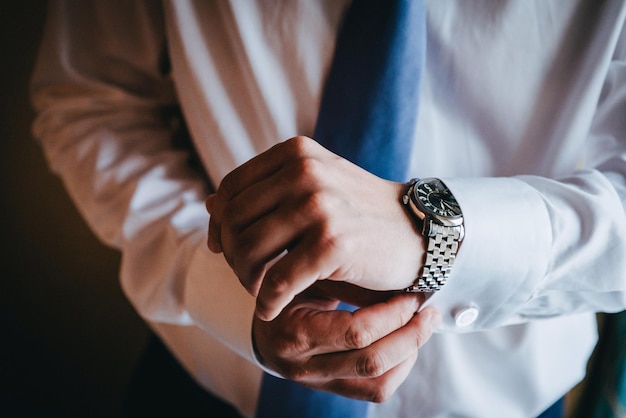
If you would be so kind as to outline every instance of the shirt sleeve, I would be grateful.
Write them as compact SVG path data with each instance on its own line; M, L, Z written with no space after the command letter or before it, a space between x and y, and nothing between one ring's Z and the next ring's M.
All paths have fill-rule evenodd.
M441 309L444 314L443 331L458 332L473 331L580 312L614 312L626 309L626 100L626 39L623 28L604 83L588 136L583 142L585 159L581 163L581 168L570 175L555 179L536 176L521 176L505 178L451 178L444 181L459 201L465 217L466 237L460 250L450 279L444 288L429 299L428 303Z
M44 151L52 171L61 177L71 197L94 232L105 243L122 252L121 281L124 291L138 312L148 321L198 327L251 361L255 362L250 336L255 300L247 294L221 256L212 254L205 248L208 217L203 202L211 186L203 175L192 167L189 154L174 145L174 127L166 115L177 103L172 81L168 74L163 16L158 2L133 1L121 2L97 1L91 2L51 1L43 39L31 84L31 95L37 114L33 130Z

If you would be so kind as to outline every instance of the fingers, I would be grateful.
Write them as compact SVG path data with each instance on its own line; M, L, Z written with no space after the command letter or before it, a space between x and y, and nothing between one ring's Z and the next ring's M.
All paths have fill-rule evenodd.
M418 352L414 351L408 359L403 361L397 366L393 368L384 374L375 378L367 379L336 379L325 383L317 388L351 398L378 403L386 401L406 379L412 369L415 362L418 356Z
M226 205L242 193L258 190L270 196L275 196L275 190L271 192L255 187L262 181L270 177L285 165L305 156L314 157L320 153L323 148L310 138L302 137L296 137L276 145L267 151L258 155L234 170L223 179L214 198L207 202L207 209L211 215L208 243L210 249L215 252L223 251L221 244L221 226L223 211ZM244 205L235 205L240 208L256 208L259 202L253 197L245 199Z
M335 271L329 263L327 255L336 248L324 244L333 239L325 226L332 206L337 206L336 199L326 186L329 181L328 168L318 160L330 153L308 138L294 138L269 150L234 171L223 180L216 195L209 196L206 203L211 216L209 226L208 247L215 252L222 252L242 284L255 297L262 281L265 290L259 300L258 316L266 320L271 320L298 294L316 281L330 277ZM268 278L263 277L267 269L281 255L280 259L271 270L273 274Z
M418 351L428 340L441 321L439 313L433 309L426 309L419 314L415 316L407 325L365 349L348 353L347 356L357 356L357 360L352 363L357 366L351 371L345 368L348 377L331 379L320 384L312 383L311 386L348 397L377 403L386 401L406 379L418 357ZM335 361L326 362L329 356L319 356L312 359L328 372L337 365ZM343 359L339 359L339 364L349 364ZM337 373L332 376L337 377Z
M307 293L300 296L274 321L266 322L254 317L253 334L258 353L266 361L265 365L286 376L299 373L299 367L315 355L339 352L346 352L363 348L368 346L409 322L417 310L419 305L414 297L406 294L395 297L383 302L352 312L336 310L338 300Z
M363 348L359 349L313 356L305 363L290 370L285 376L310 387L335 393L352 398L382 403L392 395L409 374L417 358L419 349L428 341L441 321L440 315L435 309L426 308L420 314L412 316L406 324Z
M309 301L308 296L300 297L274 321L267 322L254 318L254 336L259 354L268 361L268 366L274 368L282 374L293 378L302 371L298 368L315 356L321 356L334 363L341 363L341 358L331 356L336 353L355 353L371 346L404 326L412 320L419 306L418 299L409 294L402 294L385 301L352 312L336 310L336 301L314 298ZM319 364L313 362L306 366L314 368L317 378L325 377L327 373L338 373L337 370L350 369L337 374L343 377L349 376L355 377L352 366L345 366L323 365L324 360ZM352 362L358 358L351 355L343 358L347 362Z
M223 179L216 193L207 200L206 205L208 212L212 215L209 222L208 241L208 245L210 250L217 253L223 251L221 240L221 221L226 203L238 195L249 186L279 170L283 160L279 158L268 158L272 153L267 152L258 155L234 170Z
M244 287L254 295L266 266L279 255L292 249L312 227L320 216L311 207L310 200L315 198L315 193L307 190L308 185L302 180L298 185L297 176L273 176L263 180L251 190L247 190L228 203L220 215L211 216L210 231L220 235L219 250L224 252L224 256L237 275ZM298 191L297 196L287 193L288 188L281 184L286 178L295 178L293 185ZM309 281L300 285L297 291L290 289L289 300L313 282ZM207 208L215 213L216 197L212 196L207 199ZM219 249L209 233L209 248ZM324 278L318 274L315 278ZM221 217L221 222L216 221ZM286 286L291 282L285 282Z
M336 265L329 258L335 256L332 245L320 245L316 235L309 234L286 254L283 258L273 265L266 273L257 296L255 315L261 319L267 321L273 320L296 296L317 281L323 280L332 277L336 272L327 267ZM347 275L343 275L342 279L348 279Z
M413 296L404 294L377 304L352 312L336 310L337 301L332 299L321 299L316 296L309 300L308 296L301 296L274 321L268 322L255 318L254 323L255 342L260 355L268 362L267 366L273 368L284 375L299 373L299 365L316 355L357 350L368 346L409 322L417 310L419 305Z
M438 312L432 308L423 310L419 315L413 316L406 324L363 348L343 353L335 353L313 356L304 367L315 372L315 376L321 379L332 377L336 379L375 379L384 375L412 357L429 339L441 320ZM314 374L309 371L309 376Z
M342 311L315 312L311 314L310 333L307 337L310 341L310 354L319 354L345 352L363 349L369 347L388 335L406 325L413 317L419 306L418 300L412 295L404 294L392 298L387 301L378 303L352 312ZM321 370L325 368L332 371L332 366L327 367L320 365L317 369Z

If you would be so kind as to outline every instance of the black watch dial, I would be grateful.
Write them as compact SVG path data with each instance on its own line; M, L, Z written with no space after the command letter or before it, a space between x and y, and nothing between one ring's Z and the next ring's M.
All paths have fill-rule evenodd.
M453 218L463 216L458 203L450 191L440 179L426 179L418 182L415 186L414 191L414 195L424 209L429 212L440 217Z

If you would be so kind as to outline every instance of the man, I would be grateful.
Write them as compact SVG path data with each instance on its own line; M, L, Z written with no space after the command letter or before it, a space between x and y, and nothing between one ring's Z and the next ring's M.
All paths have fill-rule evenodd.
M407 183L379 179L302 135L313 136L323 88L347 2L272 2L149 2L53 2L33 84L33 99L39 114L34 128L54 171L60 175L90 225L103 241L122 250L121 283L131 301L182 364L206 390L236 407L245 416L255 415L263 367L315 387L374 402L369 416L413 417L417 416L536 417L583 378L586 361L596 341L594 311L620 311L626 307L625 130L624 110L625 6L622 2L426 2L427 54ZM419 284L428 243L413 220L419 211L419 190L440 190L462 209L464 237L454 237L456 258L446 279L425 303L400 290ZM171 145L171 132L159 111L180 104L209 183L189 166L187 155ZM206 204L212 215L208 249L204 202L213 184L219 188ZM354 314L333 310L339 300L365 307ZM314 344L295 350L287 344L303 337ZM440 183L408 183L413 178L443 178Z

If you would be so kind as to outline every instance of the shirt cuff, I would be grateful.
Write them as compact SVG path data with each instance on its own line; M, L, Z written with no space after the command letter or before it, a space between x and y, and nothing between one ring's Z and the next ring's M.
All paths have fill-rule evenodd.
M224 259L222 254L215 254L209 251L205 245L200 245L190 263L189 277L185 290L185 303L196 326L207 332L241 356L253 363L258 363L254 351L251 338L253 317L255 308L255 299L246 291Z
M539 192L518 178L455 178L443 180L458 201L463 212L465 225L465 237L457 256L448 283L425 302L424 306L433 306L441 312L443 320L439 330L443 332L465 332L486 329L525 321L517 312L531 297L535 288L545 276L548 269L552 238L549 215Z

